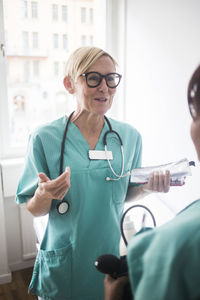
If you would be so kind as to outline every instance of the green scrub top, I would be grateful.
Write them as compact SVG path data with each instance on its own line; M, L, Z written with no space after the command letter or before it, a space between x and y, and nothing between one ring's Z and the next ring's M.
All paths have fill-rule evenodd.
M200 215L200 200L197 200L188 206L183 210L172 220L161 227L138 234L133 237L128 248L128 257L129 275L132 289L134 296L134 300L142 300L146 299L151 300L195 300L200 299Z
M103 254L110 253L114 255L119 255L120 226L120 220L123 212L124 202L129 184L129 175L117 181L105 181L106 176L114 177L106 160L90 160L88 156L89 146L79 130L74 123L70 122L65 143L64 162L63 167L70 166L71 170L71 186L64 199L69 202L69 210L65 215L60 215L56 208L58 200L53 200L49 214L49 219L45 234L35 264L30 288L33 293L45 299L52 300L104 300L104 275L96 270L94 263L97 257ZM33 196L38 184L38 172L44 172L49 178L54 179L59 176L60 149L67 117L63 117L39 128L30 137L24 170L19 182L16 199L17 203L23 203ZM118 132L122 140L124 148L125 164L124 173L141 166L141 152L142 146L141 137L137 130L127 124L110 119L113 130ZM108 134L107 139L107 147L113 154L112 166L116 173L120 175L122 162L119 140L114 134ZM109 128L106 121L95 150L104 150L103 137L105 133Z

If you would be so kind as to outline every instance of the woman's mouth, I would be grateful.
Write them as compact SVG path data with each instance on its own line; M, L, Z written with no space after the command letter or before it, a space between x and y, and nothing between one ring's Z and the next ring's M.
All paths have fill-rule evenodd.
M99 97L97 98L98 97L94 98L95 101L104 102L108 101L107 100L107 98L103 97Z

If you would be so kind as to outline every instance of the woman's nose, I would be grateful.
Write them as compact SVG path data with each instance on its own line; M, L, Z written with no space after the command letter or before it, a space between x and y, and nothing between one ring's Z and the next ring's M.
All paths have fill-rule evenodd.
M107 84L106 83L106 79L104 78L102 78L102 80L99 86L99 90L107 90L108 88Z

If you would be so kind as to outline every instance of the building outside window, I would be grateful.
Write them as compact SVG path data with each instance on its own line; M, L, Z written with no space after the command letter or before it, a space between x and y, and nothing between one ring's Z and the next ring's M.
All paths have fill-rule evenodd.
M90 14L90 24L93 24L93 8L90 8L89 12Z
M58 48L59 46L59 35L57 34L53 34L53 46L54 48Z
M38 3L34 1L32 2L31 3L31 9L32 17L33 19L37 19L38 17Z
M62 21L67 22L67 16L68 12L67 7L66 5L62 5Z
M82 35L81 38L81 44L82 46L86 46L87 44L87 39L86 35Z
M52 17L54 21L57 21L58 19L58 5L54 4L52 6Z
M23 18L28 18L28 2L26 1L22 1L22 14Z
M33 75L34 77L38 77L39 75L39 61L38 60L34 60L33 63Z
M81 7L81 23L86 23L86 8L85 7Z
M67 34L64 34L63 37L63 49L68 50L68 38Z
M26 60L24 62L24 82L27 82L25 83L29 82L30 76L30 61Z
M90 36L90 45L93 45L94 41L93 43L94 37L92 36Z
M59 62L54 62L54 75L57 76L59 75Z
M4 127L8 129L5 139L7 144L6 148L15 156L23 150L25 152L29 133L37 126L41 124L52 120L64 114L68 114L75 109L75 102L73 98L65 89L63 85L63 80L65 72L65 64L68 57L73 50L81 46L86 46L92 43L91 37L95 35L96 30L94 24L81 28L82 22L86 22L86 12L94 8L94 1L101 3L105 0L76 0L70 1L56 0L56 5L54 7L54 18L58 18L56 22L52 22L52 2L41 0L36 1L8 0L0 0L0 5L5 2L4 13L4 36L6 32L6 45L5 68L7 68L6 76L6 83L7 87L4 99L4 106L7 110ZM23 17L27 18L25 22L17 22L23 11ZM17 9L24 4L22 11ZM0 115L0 120L3 113L1 108ZM0 127L0 137L3 134ZM15 14L11 14L10 11L15 11ZM3 155L8 156L8 151ZM0 42L1 40L1 29L0 31ZM30 10L30 19L29 16L29 8ZM80 11L82 16L80 19ZM104 47L103 43L100 47ZM2 89L0 81L0 89Z
M29 48L29 33L27 32L23 32L22 35L23 43L23 47L25 50Z
M37 32L33 32L32 35L32 44L33 48L38 48L38 33Z

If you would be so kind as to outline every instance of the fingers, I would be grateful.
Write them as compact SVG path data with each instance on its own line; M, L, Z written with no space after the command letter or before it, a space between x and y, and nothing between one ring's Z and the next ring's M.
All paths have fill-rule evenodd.
M164 192L167 193L169 191L170 187L170 173L167 169L166 174L166 175L164 179Z
M70 168L68 167L66 167L65 171L59 176L55 179L54 180L50 180L44 173L39 173L39 180L40 178L39 185L40 190L43 194L47 194L49 198L50 194L52 199L62 200L68 191L70 187L70 174L71 176Z
M41 173L38 174L39 178L39 182L46 182L51 180L45 175L47 174Z
M150 174L148 183L144 185L145 189L145 190L149 190L155 192L162 192L166 193L169 191L170 185L170 173L168 170L164 173L161 171L157 171Z

